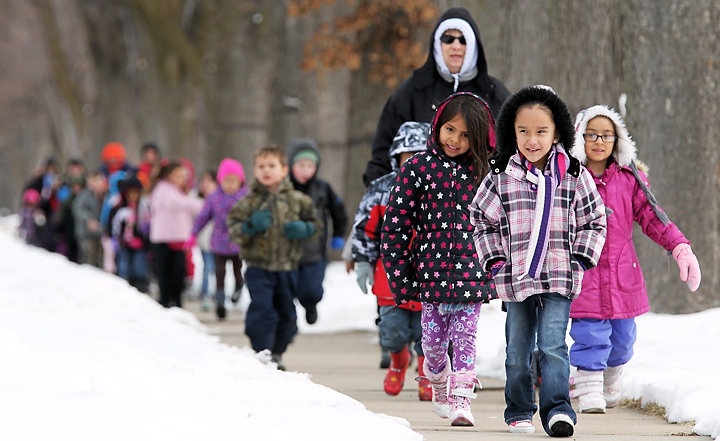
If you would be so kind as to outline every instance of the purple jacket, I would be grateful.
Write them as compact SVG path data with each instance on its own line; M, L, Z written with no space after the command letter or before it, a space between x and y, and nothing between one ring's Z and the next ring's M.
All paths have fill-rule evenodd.
M589 121L598 116L608 117L615 125L617 138L612 155L612 161L602 176L594 177L594 181L607 209L607 230L606 241L596 268L585 272L580 295L571 304L571 318L620 319L634 318L650 310L645 282L632 239L634 221L638 223L645 235L670 253L678 244L689 242L675 225L671 222L657 205L652 195L646 174L640 170L646 167L636 159L636 147L629 135L620 114L604 106L595 106L580 112L576 121L577 131L574 154L581 162L586 163L585 144L582 138ZM633 171L633 167L637 172L637 177Z
M227 221L227 217L230 210L234 204L247 195L249 191L247 187L242 187L234 195L226 195L220 187L205 199L204 205L200 213L195 220L192 229L192 234L196 236L211 219L214 223L210 244L211 251L216 254L224 256L232 256L240 254L240 249L238 245L230 241L228 234Z

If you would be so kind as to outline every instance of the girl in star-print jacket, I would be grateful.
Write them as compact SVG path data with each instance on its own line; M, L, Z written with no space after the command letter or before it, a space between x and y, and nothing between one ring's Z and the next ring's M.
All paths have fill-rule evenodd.
M486 103L474 94L464 92L451 95L439 106L432 123L432 134L427 151L418 153L403 164L391 192L382 228L381 253L393 297L399 306L415 299L422 303L422 346L425 356L424 371L433 388L433 402L435 413L444 418L450 418L453 425L473 425L473 419L468 405L473 386L477 381L474 374L476 329L481 303L497 296L488 272L481 268L473 242L473 228L470 222L469 205L487 169L487 159L494 146L494 130L491 113ZM450 339L453 344L453 359L451 364L447 353Z

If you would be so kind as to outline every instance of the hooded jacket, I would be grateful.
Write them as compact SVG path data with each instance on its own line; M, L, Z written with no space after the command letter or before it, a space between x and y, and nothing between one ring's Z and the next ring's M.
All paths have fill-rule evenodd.
M490 172L482 182L470 207L475 243L481 264L486 268L498 261L506 261L494 277L498 294L504 301L521 302L533 295L545 293L557 293L573 300L580 292L583 268L579 262L587 268L595 266L599 260L605 237L605 212L602 200L588 171L570 154L575 138L571 115L566 105L551 89L541 86L524 87L505 102L496 125L497 149L490 159ZM523 275L527 257L536 206L537 191L527 179L527 171L518 153L514 124L518 108L528 102L541 102L548 106L552 113L559 139L569 156L570 163L553 196L554 202L548 223L549 232L547 248L540 275L535 279Z
M466 8L449 8L438 20L431 34L428 57L424 65L418 69L394 91L382 110L372 145L372 157L363 176L364 183L367 187L372 181L392 171L389 160L388 152L394 137L401 124L408 121L431 122L438 104L457 91L468 91L480 96L488 105L493 116L497 116L501 106L510 93L500 80L488 74L487 64L478 26ZM475 36L475 46L477 50L476 75L471 79L464 81L462 77L455 91L453 79L444 79L438 71L438 65L434 52L437 30L446 20L459 19L469 24ZM466 53L466 57L473 55Z
M329 232L328 223L328 214L332 220L332 237L344 237L348 221L348 217L342 200L333 190L329 183L317 177L321 165L320 150L314 140L305 138L292 140L288 149L288 163L292 164L295 157L301 150L312 150L317 154L318 160L316 173L307 183L301 184L295 181L291 167L290 178L295 189L309 195L317 211L317 215L322 223L322 230L318 240L310 242L306 241L303 245L303 253L300 264L307 264L327 260L326 251Z
M228 233L231 240L239 244L242 250L244 259L248 266L274 272L283 272L297 270L303 251L302 242L317 240L321 233L322 225L316 214L312 201L308 196L294 189L288 178L281 180L277 193L271 193L268 188L255 181L249 194L237 202L230 211L227 218ZM254 213L263 210L270 210L272 222L268 229L254 236L246 235L242 228L245 221ZM284 230L285 223L297 220L311 222L315 228L315 234L307 240L292 240L285 237Z
M395 185L400 166L399 162L401 153L413 153L426 151L431 127L429 123L405 122L400 128L394 139L389 153L393 171L386 175L373 181L360 203L354 219L352 241L352 256L354 261L368 261L374 269L374 277L375 283L372 288L372 292L378 297L378 306L390 306L395 305L380 258L380 249L381 229L391 190ZM418 302L411 301L400 306L406 309L415 310L421 310Z
M594 106L579 113L576 120L576 141L572 152L584 165L587 161L583 136L590 120L599 116L607 117L613 122L617 138L606 170L602 176L592 176L607 209L607 236L597 267L586 272L584 276L580 296L572 303L571 318L620 319L633 318L650 310L645 282L632 239L633 223L637 222L644 234L670 253L679 244L689 242L658 206L651 192L646 172L647 168L637 160L635 143L630 137L621 115L605 106Z
M413 300L424 302L441 303L464 303L479 302L496 298L495 288L488 272L482 269L472 239L473 228L470 223L469 206L477 187L473 181L472 158L470 152L450 159L433 140L427 150L416 154L402 165L391 191L382 228L381 253L393 297L399 306ZM432 122L433 134L438 132L439 111ZM447 102L467 93L452 94L438 109L443 109ZM495 145L489 135L487 145ZM475 96L488 109L487 104Z

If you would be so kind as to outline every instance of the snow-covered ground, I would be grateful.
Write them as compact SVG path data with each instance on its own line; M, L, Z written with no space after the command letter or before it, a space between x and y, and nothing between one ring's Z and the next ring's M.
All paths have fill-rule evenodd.
M50 439L96 440L159 439L189 440L204 439L337 440L422 440L404 420L370 412L356 400L312 382L306 374L279 372L248 348L234 348L220 343L191 313L175 308L166 310L119 279L96 269L69 263L61 256L27 246L12 235L16 217L0 218L0 354L0 439L25 440ZM624 396L652 401L666 407L671 422L696 421L695 432L720 437L720 380L716 373L720 364L720 308L682 316L647 314L638 319L639 334L633 359L628 365L622 383ZM299 320L300 332L332 332L350 330L375 330L375 301L372 295L363 295L342 264L330 264L325 281L326 296L319 306L319 322L311 327ZM478 375L504 378L504 316L497 301L483 307L478 334Z

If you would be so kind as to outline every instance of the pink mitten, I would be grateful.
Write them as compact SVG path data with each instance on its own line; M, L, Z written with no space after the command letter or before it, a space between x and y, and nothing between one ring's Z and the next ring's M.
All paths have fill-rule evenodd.
M677 262L679 267L681 280L687 282L689 289L694 292L698 289L701 279L701 273L698 261L696 257L693 253L689 244L684 243L676 246L672 253L673 257Z
M183 250L190 250L195 246L196 242L196 237L195 235L191 235L188 239L189 240L185 241L182 247Z

